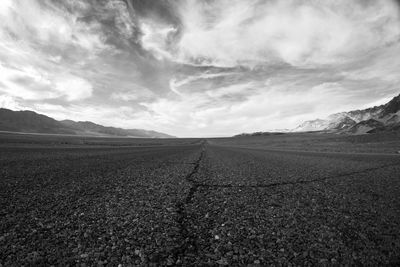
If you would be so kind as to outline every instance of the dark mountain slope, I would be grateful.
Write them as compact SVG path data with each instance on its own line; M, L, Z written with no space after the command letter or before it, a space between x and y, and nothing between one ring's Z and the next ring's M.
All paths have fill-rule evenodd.
M67 128L56 120L47 116L43 115L30 111L14 111L2 108L0 110L0 130L5 131L14 131L21 132L40 133L63 134L74 134L73 130Z
M139 129L125 129L112 127L108 127L104 126L88 121L80 121L76 122L71 120L64 120L59 122L63 123L62 124L78 132L95 135L99 135L122 136L148 137L155 138L172 138L173 136L158 132L154 131Z
M10 131L32 133L66 134L77 135L102 136L129 137L154 138L172 138L172 136L154 131L139 129L125 129L112 127L108 127L86 121L87 122L77 122L69 120L58 121L50 117L30 111L14 111L2 108L0 108L0 131Z
M385 117L385 116L393 114L398 112L399 110L400 112L400 95L397 96L393 98L393 99L383 106L383 109L380 115L382 116L380 117Z

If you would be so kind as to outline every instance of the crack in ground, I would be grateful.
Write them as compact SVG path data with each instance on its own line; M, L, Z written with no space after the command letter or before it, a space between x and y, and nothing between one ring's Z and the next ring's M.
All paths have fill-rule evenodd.
M205 151L204 143L199 157L195 162L186 164L193 164L194 166L191 172L186 175L185 180L191 185L187 194L183 201L178 202L176 205L176 209L177 217L176 222L178 223L179 233L183 240L179 245L172 250L172 259L174 260L174 264L179 265L186 264L183 261L185 255L197 255L198 251L197 240L196 236L190 232L188 228L189 220L186 206L192 203L194 196L199 188L262 188L275 187L287 185L306 184L334 179L342 177L345 177L357 174L365 173L393 166L398 166L398 164L389 164L346 173L309 180L303 180L280 182L266 184L244 185L235 185L229 184L223 185L207 184L197 181L193 178L200 168L200 164L204 157Z
M177 217L176 221L177 221L179 227L179 231L180 235L183 239L182 243L173 251L173 258L176 264L182 264L182 256L188 253L194 254L198 251L196 239L198 239L194 235L190 233L187 226L188 216L185 206L192 203L193 198L198 189L201 185L192 178L198 171L202 160L204 156L205 149L203 144L202 150L198 159L194 163L194 167L190 173L186 175L185 180L190 183L191 186L188 193L183 201L177 203L176 206Z
M168 164L173 164L180 165L178 164L185 165L195 165L198 163L194 162L187 162L171 161L161 161L163 160L158 161L154 160L156 161L148 160L149 161L143 160L145 161L132 161L132 163L151 163Z
M307 184L315 182L319 182L338 178L345 177L357 174L365 173L385 168L394 166L398 166L397 162L396 164L387 164L382 166L364 169L364 170L340 174L338 175L325 177L316 179L308 180L301 180L293 181L279 182L267 184L244 185L237 185L227 184L223 185L223 184L219 185L213 184L205 184L197 183L197 187L212 188L264 188L282 186L286 185Z

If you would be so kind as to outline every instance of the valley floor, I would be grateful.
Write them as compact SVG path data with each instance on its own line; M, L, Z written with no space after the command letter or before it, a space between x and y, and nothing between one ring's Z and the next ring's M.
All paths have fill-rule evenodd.
M3 266L38 265L149 265L303 265L327 264L354 265L369 265L400 264L400 157L397 153L399 143L395 136L353 137L303 135L214 139L142 139L99 139L18 137L2 135L0 141L0 262Z

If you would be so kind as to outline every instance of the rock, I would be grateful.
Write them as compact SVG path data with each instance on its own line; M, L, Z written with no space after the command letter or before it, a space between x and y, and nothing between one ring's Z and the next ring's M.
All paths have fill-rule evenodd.
M223 258L221 258L221 259L217 261L217 264L226 266L227 265L228 265L227 259Z

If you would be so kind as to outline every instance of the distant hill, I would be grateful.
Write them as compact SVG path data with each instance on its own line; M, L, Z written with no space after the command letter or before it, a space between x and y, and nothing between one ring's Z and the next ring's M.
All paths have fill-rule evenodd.
M397 130L400 128L400 94L386 104L365 109L333 114L324 119L319 119L307 121L301 124L292 131L294 132L317 131L324 131L345 133L354 134L361 134L380 131Z
M132 137L147 138L173 138L173 136L166 134L154 131L139 129L126 129L104 126L87 121L84 122L80 121L79 122L68 120L58 121L50 117L30 111L13 111L8 109L0 108L0 131L10 131L15 132L36 133L61 134L79 135L98 136Z

